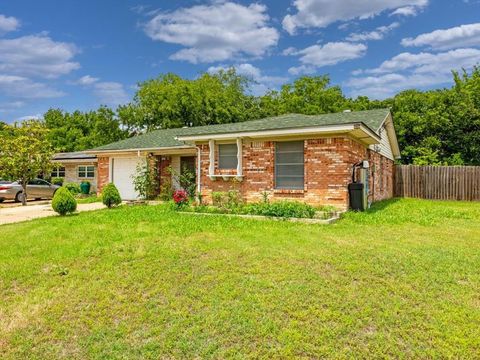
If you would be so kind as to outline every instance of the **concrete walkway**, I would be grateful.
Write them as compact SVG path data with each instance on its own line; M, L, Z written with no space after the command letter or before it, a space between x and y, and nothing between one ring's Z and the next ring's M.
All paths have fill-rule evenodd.
M38 204L26 206L22 206L8 207L0 208L0 225L25 221L40 218L59 215L53 211L50 203L48 204ZM106 207L100 202L95 203L85 204L77 204L77 212L89 211L101 209Z

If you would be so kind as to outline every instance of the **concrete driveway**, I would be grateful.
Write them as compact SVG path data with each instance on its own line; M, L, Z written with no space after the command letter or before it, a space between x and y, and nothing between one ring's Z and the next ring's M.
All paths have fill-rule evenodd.
M12 206L4 207L0 208L0 225L19 222L40 218L52 216L57 216L59 215L52 210L50 202L48 203L42 202L41 204L37 204L25 206ZM89 211L101 209L106 207L102 203L98 202L99 203L83 204L77 204L77 212Z

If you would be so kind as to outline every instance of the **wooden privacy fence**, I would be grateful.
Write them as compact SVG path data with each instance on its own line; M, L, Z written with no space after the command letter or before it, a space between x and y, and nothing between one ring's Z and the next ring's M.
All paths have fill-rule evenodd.
M395 176L394 185L395 196L402 197L408 197L428 199L480 201L480 166L426 166L404 165L395 165Z

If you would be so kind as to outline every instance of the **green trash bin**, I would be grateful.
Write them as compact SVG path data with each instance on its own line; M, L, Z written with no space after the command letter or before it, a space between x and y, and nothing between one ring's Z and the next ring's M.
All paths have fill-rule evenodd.
M91 185L90 182L86 181L80 184L80 189L82 194L88 195L90 192Z

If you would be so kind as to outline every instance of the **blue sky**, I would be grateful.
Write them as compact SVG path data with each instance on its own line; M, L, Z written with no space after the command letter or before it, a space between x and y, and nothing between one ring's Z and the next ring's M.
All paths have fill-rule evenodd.
M329 74L334 84L341 85L347 96L367 95L376 98L384 98L406 88L428 89L449 86L451 82L450 69L470 68L480 62L480 0L333 0L220 1L46 0L0 1L0 120L9 122L42 114L51 107L62 108L68 111L93 109L102 104L114 107L131 100L138 82L170 71L191 79L205 71L214 71L223 67L235 66L240 73L250 76L258 83L251 90L258 95L304 74L312 75Z

